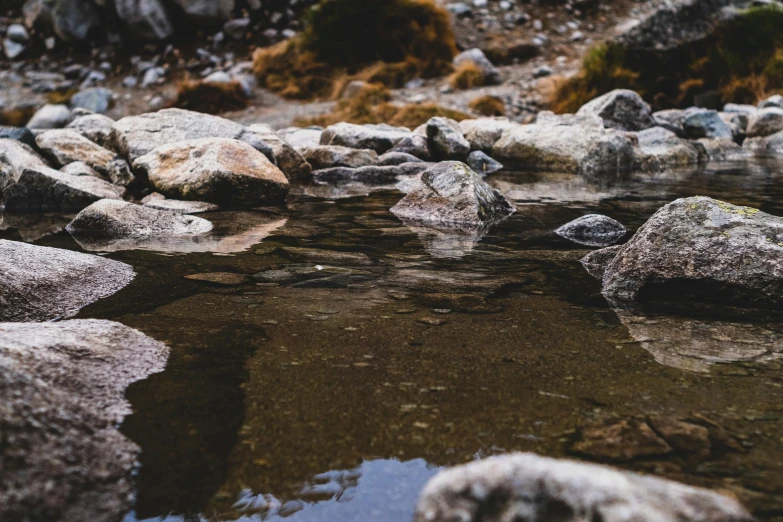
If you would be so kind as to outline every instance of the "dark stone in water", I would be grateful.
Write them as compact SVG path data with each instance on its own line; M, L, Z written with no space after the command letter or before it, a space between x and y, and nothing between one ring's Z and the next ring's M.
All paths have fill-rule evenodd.
M627 230L622 224L615 220L606 216L595 214L590 214L579 218L557 229L556 232L560 236L580 244L591 246L608 246L618 241L626 234Z

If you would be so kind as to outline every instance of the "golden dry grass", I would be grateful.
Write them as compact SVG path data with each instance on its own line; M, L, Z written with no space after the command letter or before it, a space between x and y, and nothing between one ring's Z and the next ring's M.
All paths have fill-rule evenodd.
M173 105L174 107L203 113L214 114L244 109L248 106L248 101L242 86L237 80L227 83L213 83L201 81L184 81L179 85L177 98Z
M502 99L495 96L485 95L471 101L469 105L470 109L483 116L501 116L505 115L505 105Z
M480 68L473 61L468 61L459 65L449 77L448 82L453 89L462 90L470 89L481 86L485 84L485 78Z

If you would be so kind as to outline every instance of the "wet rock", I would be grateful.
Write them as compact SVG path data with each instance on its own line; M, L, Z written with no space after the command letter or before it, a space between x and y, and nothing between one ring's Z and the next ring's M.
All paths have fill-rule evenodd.
M103 521L120 520L131 508L134 487L132 477L140 449L115 428L131 410L123 395L131 383L163 370L168 354L166 346L122 324L100 320L73 320L43 324L23 324L5 323L0 326L0 426L5 438L4 448L0 455L0 520L80 520Z
M695 165L706 159L695 145L688 141L678 137L675 133L658 126L636 133L638 143L635 149L637 168L649 172L661 171L669 167Z
M203 138L173 143L156 148L150 153L137 159L133 164L133 169L142 172L156 190L171 198L210 202L224 207L237 206L249 206L284 202L290 186L284 174L261 153L245 142L227 138Z
M67 123L70 113L69 107L62 105L53 105L49 104L43 106L35 113L26 126L30 129L56 129L64 127Z
M469 153L467 160L467 164L473 171L482 176L485 176L499 171L503 169L503 165L499 162L490 157L482 151L478 150Z
M369 149L381 154L391 149L405 138L412 136L409 131L387 126L367 125L359 125L348 123L339 123L328 127L321 133L320 145L335 145L358 149Z
M749 117L747 129L747 136L752 138L755 137L764 137L783 131L783 108L770 107L761 109Z
M761 109L773 107L779 108L783 108L783 95L776 94L762 101L758 104L758 108Z
M314 249L291 247L285 247L278 250L281 254L296 261L306 261L320 265L323 264L334 266L351 265L371 265L374 263L367 255L360 252L348 252L319 249Z
M76 314L80 308L113 294L129 284L135 275L132 267L123 263L100 257L59 249L38 246L12 241L0 240L0 305L0 321L47 321Z
M56 171L47 167L24 168L17 182L6 187L3 195L6 210L20 212L61 211L80 210L94 202L103 199L121 199L124 194L125 190L120 187L116 187L103 180L88 176L74 176Z
M624 245L617 245L593 251L589 254L580 260L580 262L587 272L592 276L598 279L602 280L606 269L609 264L617 255Z
M51 28L58 37L67 42L76 42L85 40L91 34L99 33L101 29L101 18L95 5L90 0L27 0L23 9L25 24L29 27L41 25Z
M0 196L2 196L5 189L17 181L25 168L47 168L46 162L30 147L25 144L15 140L9 139L0 139Z
M58 167L63 167L73 162L79 161L88 165L103 175L107 175L110 162L114 159L115 153L106 149L84 137L75 131L68 129L56 129L43 132L37 135L36 142L40 150Z
M15 140L31 147L35 147L35 136L27 127L14 127L0 126L0 140Z
M643 420L631 418L617 422L613 421L593 424L581 430L581 437L570 449L578 454L601 460L626 461L647 457L661 457L673 453L672 447L663 439Z
M215 116L179 109L165 109L158 112L123 118L113 125L112 136L113 148L132 164L135 160L161 146L177 142L205 138L229 138L245 142L274 161L274 154L272 149L259 135L240 124Z
M395 182L403 178L417 175L429 168L433 164L424 162L419 162L388 166L370 166L357 168L339 167L313 171L313 180L320 183L329 183L353 181L365 183L369 185L390 183Z
M296 264L288 265L283 269L274 269L254 274L253 278L259 281L267 283L288 284L302 288L343 288L352 284L361 283L373 279L373 273L353 268L347 268L324 265L316 265L310 263L302 265Z
M594 247L611 245L624 237L628 230L619 222L609 217L597 214L590 214L581 217L558 228L555 232L560 236L580 244Z
M378 164L382 166L394 166L406 163L421 163L425 161L411 154L400 152L389 151L378 157Z
M733 138L732 132L728 125L722 120L716 111L703 109L691 109L684 112L683 129L685 134L689 139L710 138Z
M259 136L261 140L272 148L278 166L283 172L289 180L309 180L312 171L312 167L302 155L290 144L269 126L264 124L254 124L248 126L248 130Z
M454 227L477 228L502 219L513 213L516 209L503 195L489 186L465 164L457 162L442 162L431 167L422 174L420 183L390 210L398 217L416 222L430 223Z
M456 520L467 522L485 522L489 520L559 520L565 522L575 522L586 519L619 522L630 520L645 522L672 520L712 522L751 522L754 518L734 500L712 492L653 477L639 475L592 464L546 458L531 454L510 454L486 459L442 472L434 477L424 488L416 508L415 522L446 522Z
M144 202L142 206L154 209L168 211L183 214L195 214L215 211L219 209L217 205L210 203L194 201L184 201L168 199L154 199L151 201Z
M111 133L114 120L106 116L99 114L87 114L74 118L71 122L67 124L66 129L74 131L80 134L91 141L105 148L111 148Z
M299 151L302 155L312 166L313 170L320 170L335 167L345 167L354 168L377 165L378 163L378 155L374 150L362 149L357 149L341 146L327 146L321 145L316 147L308 147L300 148Z
M400 153L409 154L418 158L424 161L431 161L431 155L428 146L426 137L419 135L411 135L413 136L406 137L399 141L394 147L389 150L390 153Z
M96 87L83 90L75 94L70 101L71 108L82 108L98 114L102 114L108 111L112 102L113 93L110 89Z
M102 179L102 175L94 169L88 165L82 162L73 162L60 169L62 173L74 176L89 176L97 178Z
M759 154L783 154L783 131L765 137L757 138L749 138L743 142L742 149Z
M166 39L174 33L174 28L169 18L167 11L160 0L112 0L119 18L126 26L135 39L141 41L157 41Z
M465 138L457 122L448 118L440 117L433 117L427 123L426 129L429 149L436 160L443 161L449 160L462 161L466 160L471 148L469 143Z
M484 85L493 85L500 84L502 80L500 72L484 54L479 48L474 48L462 52L455 57L453 61L456 68L466 63L472 63L476 65L481 72L484 79Z
M712 161L718 162L723 161L733 161L745 159L750 156L749 152L741 147L731 138L703 138L693 143L703 148L703 153Z
M505 131L520 125L511 121L506 118L478 118L459 121L459 126L465 137L469 143L472 151L479 150L489 154L494 146L500 139Z
M640 131L655 126L650 107L639 94L631 90L617 89L603 95L589 102L580 108L577 114L582 116L595 115L602 119L605 127L626 131Z
M620 301L640 299L643 291L655 289L666 283L677 284L681 296L692 295L697 298L721 297L737 303L776 304L783 302L783 265L779 262L783 251L783 220L747 207L741 207L704 197L691 197L677 200L660 209L629 241L607 267L603 280L603 292L610 299Z
M557 116L548 112L541 112L535 124L515 127L505 132L493 148L492 157L516 167L550 171L582 173L627 172L633 168L634 160L634 140L624 133L611 129L605 129L601 119L594 116Z

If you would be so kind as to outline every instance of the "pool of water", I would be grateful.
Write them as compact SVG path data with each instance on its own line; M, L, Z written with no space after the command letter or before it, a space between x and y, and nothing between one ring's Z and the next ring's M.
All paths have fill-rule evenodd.
M600 294L600 286L577 261L591 250L556 236L553 229L588 212L610 215L634 231L658 208L681 196L706 195L783 216L783 162L767 161L599 181L563 174L500 173L487 179L517 204L519 212L482 233L451 232L404 224L388 211L402 196L396 186L294 186L287 207L206 214L216 225L214 236L194 242L159 242L142 245L79 243L60 229L69 216L4 216L0 237L98 253L133 265L138 275L126 289L81 311L79 317L112 319L138 329L172 348L167 370L132 386L127 395L134 408L121 430L142 447L134 509L125 522L156 520L194 521L409 522L421 487L440 468L504 452L523 451L602 462L731 493L764 520L783 519L783 314L773 310L741 310L715 304L660 303L633 310L614 310ZM697 447L650 448L656 419L676 420L710 433ZM584 441L605 426L625 426L613 449Z

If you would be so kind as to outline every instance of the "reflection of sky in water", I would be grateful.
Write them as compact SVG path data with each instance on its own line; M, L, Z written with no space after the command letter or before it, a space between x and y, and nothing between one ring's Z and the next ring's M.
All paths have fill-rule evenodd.
M363 462L359 468L346 471L330 471L316 476L303 486L296 500L282 501L269 494L254 494L246 489L233 507L240 516L227 518L206 518L202 516L171 516L140 521L131 512L123 522L212 522L221 521L252 522L285 520L289 522L409 522L412 518L418 496L426 483L440 469L421 459L405 461L378 459Z

